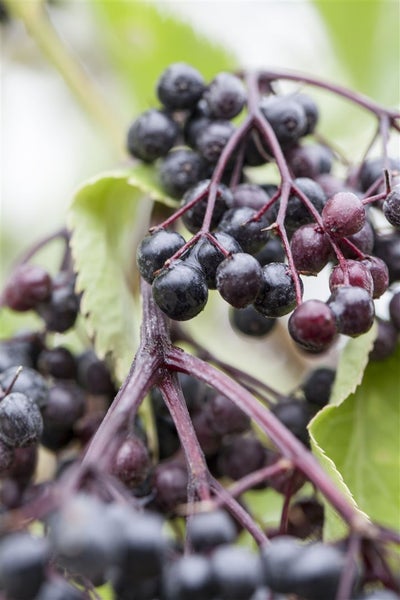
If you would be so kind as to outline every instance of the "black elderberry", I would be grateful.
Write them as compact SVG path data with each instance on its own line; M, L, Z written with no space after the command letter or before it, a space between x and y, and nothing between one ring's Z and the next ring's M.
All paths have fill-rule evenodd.
M270 197L263 187L250 183L242 183L235 187L233 191L233 207L242 207L246 206L259 211L268 201Z
M48 385L43 376L33 369L25 367L19 374L12 386L12 391L22 393L26 395L40 407L38 408L43 408L46 404L48 396ZM7 391L14 379L16 374L16 367L10 367L1 374L0 379L0 387L3 392Z
M305 113L306 119L306 125L302 135L308 135L314 132L318 121L319 116L319 112L318 107L314 100L308 95L303 93L296 93L292 97L303 109Z
M261 287L262 277L262 269L258 261L254 257L249 254L240 252L227 258L218 266L216 274L216 287L222 297L232 306L236 308L242 308L248 305L255 300Z
M196 245L195 250L196 257L206 277L207 283L209 289L216 289L216 273L218 267L226 257L218 247L208 238L204 238ZM237 241L231 236L223 232L216 231L213 236L220 246L227 252L234 254L242 252L241 248Z
M217 121L212 121L201 130L196 141L196 148L200 155L209 163L213 165L216 164L222 152L235 130L235 126L230 121L224 120L215 120Z
M152 162L158 158L165 156L177 140L179 132L179 127L167 113L155 109L151 109L140 115L131 125L128 131L127 138L127 149L131 155L146 162Z
M260 105L261 111L270 124L278 140L282 144L286 144L295 142L304 134L308 126L306 114L302 105L292 96L269 96L262 99Z
M156 303L159 307L169 318L180 321L188 320L194 317L200 313L206 305L208 297L208 290L205 276L200 268L196 268L191 264L187 264L182 261L175 261L170 267L163 269L160 273L154 280L152 287L153 296Z
M167 567L163 580L163 587L166 600L203 600L214 597L215 585L210 563L207 557L196 555L190 555L181 557Z
M361 191L366 192L380 177L382 180L382 185L384 178L384 170L386 166L384 159L380 157L378 158L367 159L363 164L359 176L359 183ZM400 171L400 160L395 158L389 157L388 160L388 166L391 171Z
M262 272L263 276L260 291L254 303L254 307L263 315L269 317L280 317L294 309L296 305L296 293L295 284L289 268L285 263L269 263L263 267Z
M197 198L201 198L197 202L182 215L182 220L186 228L192 233L196 233L201 229L206 211L209 192L210 180L205 180L200 182L195 186L187 191L184 196L182 202L182 206L186 206L192 202ZM215 229L220 222L223 215L232 206L232 194L228 187L223 184L218 184L216 199L210 225L211 230Z
M41 352L38 358L37 365L38 370L44 375L53 377L57 379L71 379L75 378L77 370L76 360L72 353L65 347L60 346L50 349L46 349Z
M385 200L383 206L383 212L388 222L396 228L400 228L400 185L396 185L388 195Z
M163 267L165 261L178 251L185 243L185 239L177 232L161 229L149 234L142 240L137 249L136 256L136 260L139 271L142 277L149 283L153 282L156 272Z
M32 536L27 533L14 533L3 538L0 544L0 586L9 599L28 600L32 600L36 595L45 579L45 570L47 562L49 558L49 550L47 542L44 538L37 538Z
M256 310L252 304L244 308L240 309L231 308L229 312L230 323L235 330L247 336L256 337L263 337L272 331L276 324L276 319L266 317Z
M219 545L233 543L237 536L237 530L230 516L225 511L220 509L193 515L188 521L187 528L187 533L194 551L203 553L211 551Z
M193 108L201 97L205 88L204 79L197 69L183 62L179 62L170 65L161 75L157 83L157 94L159 99L165 107L171 110L177 110Z
M205 172L204 163L198 153L192 150L181 148L169 152L159 165L159 176L161 184L166 193L174 198L180 199L186 191L203 179Z
M343 334L353 337L360 335L370 329L373 323L375 313L373 301L370 294L363 288L353 286L343 285L335 288L328 301L328 305L334 314L338 331Z
M266 229L269 225L269 221L265 215L258 219L254 220L257 211L248 207L241 207L239 208L230 208L224 215L219 224L219 229L235 238L245 253L254 254L260 250L267 242L269 235Z
M246 101L246 94L244 86L240 79L230 73L225 72L221 72L212 80L204 95L204 97L208 105L209 110L212 117L218 119L231 119L239 114L244 106Z
M389 282L391 283L396 281L400 281L400 232L395 231L395 233L383 236L376 236L373 254L382 260L386 264L389 274Z
M329 403L330 396L333 384L336 374L336 370L326 367L319 367L311 372L303 383L301 387L307 402L321 408Z
M262 581L262 572L261 563L258 554L251 552L248 548L230 545L226 545L216 549L211 558L211 564L213 573L217 584L218 596L222 600L249 600L254 592Z

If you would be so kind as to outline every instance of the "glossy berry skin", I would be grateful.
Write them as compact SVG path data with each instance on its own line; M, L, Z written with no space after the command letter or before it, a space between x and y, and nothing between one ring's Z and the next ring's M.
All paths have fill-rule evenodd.
M218 592L218 597L222 600L249 600L256 589L262 580L262 571L260 559L257 554L251 552L248 548L230 545L220 547L212 554L211 561L212 570L216 581Z
M396 232L390 235L380 236L375 239L375 242L373 254L384 261L388 269L389 275L389 282L392 283L396 281L400 281L400 232Z
M271 126L278 140L281 144L285 144L297 141L305 132L307 125L306 115L303 107L296 101L294 97L286 96L270 96L262 99L260 106L261 111Z
M317 227L311 224L307 224L300 227L294 232L290 242L294 262L298 272L307 275L316 275L325 267L330 257L332 248L328 236Z
M196 142L196 148L200 155L209 163L213 165L216 164L222 152L235 130L235 126L230 121L224 120L218 120L216 121L212 121L199 132L199 136Z
M230 73L225 72L221 72L212 80L208 88L204 94L209 110L211 116L216 119L232 119L240 113L246 102L246 94L244 86L240 79Z
M390 302L389 305L389 312L391 321L398 331L400 331L400 292L396 292L392 297Z
M49 556L49 550L47 542L44 538L36 538L26 533L14 533L2 539L0 546L0 588L7 594L7 598L11 598L21 600L30 600L34 599L46 577L45 569Z
M179 463L165 463L158 464L155 468L152 479L153 488L155 495L155 503L160 510L167 513L172 513L179 504L184 504L187 500L187 494L188 478L187 469Z
M159 178L162 186L166 193L173 198L180 199L186 191L203 179L204 171L204 164L198 153L188 149L177 149L168 153L159 166Z
M198 555L191 555L178 558L166 571L163 580L164 600L203 600L214 597L215 585L210 563L206 557Z
M325 367L319 367L311 372L301 386L307 402L321 408L329 403L330 396L333 384L336 374L336 370Z
M185 239L177 232L160 229L151 234L148 234L140 243L137 249L136 256L136 262L141 276L149 283L153 282L156 272L163 267L165 261L175 254L185 243Z
M254 303L254 307L263 315L269 317L280 317L294 309L296 302L296 296L295 285L289 267L283 263L271 263L263 266L263 277L260 291Z
M196 245L195 250L196 257L207 279L207 284L209 289L216 289L216 273L218 267L226 257L224 255L208 238L204 238ZM213 236L224 249L231 254L235 254L243 251L237 241L231 236L223 232L216 231Z
M314 218L301 199L293 192L289 197L284 223L289 233L293 233L302 225L309 223L314 223ZM294 183L305 196L306 196L318 213L321 213L326 203L326 196L320 185L311 179L306 177L294 179ZM275 220L277 217L280 203L279 201L273 205L271 210Z
M372 326L375 314L374 303L369 293L364 289L359 287L343 285L336 288L332 293L328 301L328 305L334 314L338 331L345 335L356 337L368 331Z
M0 341L0 374L10 367L14 367L14 373L17 366L32 367L33 365L33 359L31 349L31 345L27 341L16 338L9 339Z
M35 308L37 304L49 298L52 284L50 276L46 270L39 266L26 263L17 267L7 282L3 292L3 300L6 306L15 311L22 312Z
M203 180L195 186L187 191L184 196L182 202L182 207L186 206L196 199L201 197L201 199L197 202L182 215L182 221L187 229L192 233L197 233L202 226L207 207L208 195L208 189L210 184L210 180ZM225 212L232 204L232 194L228 187L220 183L217 190L217 195L211 220L210 229L212 230L216 228Z
M387 267L385 263L381 259L374 256L368 256L360 262L369 270L373 281L373 288L372 297L375 299L380 297L388 289L389 285L389 272Z
M229 434L246 432L250 427L250 419L234 402L224 395L216 393L212 395L208 401L206 409L208 414L211 429L218 434L222 436Z
M385 200L383 206L383 212L387 220L393 227L400 228L400 185L396 185L393 189L388 195Z
M152 162L158 158L165 156L175 143L178 137L179 131L179 127L168 114L162 111L154 109L150 109L139 116L131 125L128 131L127 138L127 147L128 151L132 156L140 159L145 162Z
M262 280L262 268L256 259L249 254L243 253L238 253L227 258L218 266L216 274L216 287L222 297L232 306L236 308L243 308L255 300L259 292Z
M26 446L38 441L42 432L43 426L43 421L38 407L33 400L29 398L24 394L17 392L11 392L0 401L0 440L12 448Z
M195 552L205 553L209 552L218 546L225 544L233 543L237 536L237 530L230 516L223 509L217 509L207 512L194 514L188 521L187 528L187 535L189 536L190 542Z
M366 265L359 261L349 259L344 262L342 269L342 265L337 265L330 274L329 283L330 290L333 291L336 287L344 284L352 286L357 286L366 290L371 296L373 295L374 287L373 279L370 271ZM346 282L346 277L345 270L347 266L348 281Z
M285 253L281 242L278 237L273 237L266 242L266 244L254 255L263 267L264 266L272 262L285 262Z
M170 318L179 321L183 321L191 319L201 312L205 306L208 298L208 290L205 277L201 270L190 264L187 264L182 261L175 261L170 267L163 269L153 282L152 289L154 300L161 310Z
M12 387L12 392L19 392L25 394L41 408L45 406L48 396L48 385L46 381L38 372L33 369L25 367L20 373ZM16 374L16 367L11 367L3 372L0 377L0 388L5 392L11 384Z
M193 108L201 97L205 88L204 79L197 69L183 62L171 64L162 74L159 79L157 85L157 95L162 104L170 110L174 110L189 109Z
M276 324L276 319L266 317L256 310L252 304L244 308L240 309L232 308L229 312L229 319L232 326L235 330L247 336L256 337L263 337L272 331Z
M257 211L248 207L242 207L240 208L232 208L226 211L219 224L219 229L235 238L245 253L254 254L260 250L267 242L269 234L265 229L270 224L264 214L260 219L253 220L257 213Z
M356 233L364 226L366 218L365 208L361 200L354 194L350 192L339 192L328 199L322 211L322 219L325 230L334 238L342 238Z
M329 306L323 302L318 300L308 300L296 308L290 317L288 325L288 329L291 336L302 349L312 353L318 353L325 352L332 344L335 340L337 333L335 317Z
M46 301L41 303L36 306L36 310L44 322L47 330L52 332L63 333L69 329L74 325L78 315L80 302L79 298L74 289L74 279L61 272L58 277L54 278L52 292L50 298Z

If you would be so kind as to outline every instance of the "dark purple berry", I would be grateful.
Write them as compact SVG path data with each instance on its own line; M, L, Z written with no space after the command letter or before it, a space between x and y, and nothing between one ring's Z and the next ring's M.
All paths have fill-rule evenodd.
M389 274L389 282L392 283L396 281L400 281L400 232L395 232L394 234L376 237L374 248L374 255L381 259L387 266Z
M370 271L366 265L359 261L348 259L343 262L343 266L340 264L333 269L330 275L329 282L331 292L336 287L344 284L352 286L357 286L366 290L372 297L374 289L374 285L372 275Z
M237 530L230 516L223 510L219 509L208 512L194 514L188 521L187 528L187 533L194 551L204 553L209 552L218 546L225 544L233 543L237 536Z
M372 326L375 314L374 304L370 294L363 288L353 286L343 285L334 289L328 301L328 305L334 314L338 331L345 335L356 337L368 331Z
M303 135L308 135L314 132L318 121L319 116L319 112L318 107L316 103L309 95L302 93L297 93L291 97L300 105L301 105L305 113L306 119L306 126L304 130Z
M168 114L162 111L154 109L150 109L139 116L131 125L128 131L127 138L127 149L131 155L146 162L152 162L158 158L165 156L175 143L178 137L179 131L179 127Z
M325 367L320 367L313 370L307 377L301 387L307 402L320 408L329 403L333 383L337 372L333 369Z
M374 256L368 256L360 262L369 270L372 277L373 283L373 299L378 298L388 289L389 283L389 273L388 269L386 265L381 259Z
M391 321L398 331L400 331L400 292L396 292L392 297L389 305L389 309L390 317Z
M385 200L383 206L383 212L387 220L393 227L400 228L400 185L396 185L388 195Z
M37 406L41 409L46 405L48 397L48 385L45 379L36 370L26 367L19 373L19 374L12 386L12 391L24 394L37 404ZM5 393L15 378L16 372L16 367L10 367L0 375L0 389Z
M196 257L207 279L207 284L209 289L216 289L216 273L218 267L226 257L217 246L213 244L209 238L204 238L196 245L195 249ZM238 243L233 237L226 233L217 231L213 235L218 244L231 254L235 254L243 251Z
M361 192L366 192L380 177L383 184L384 174L384 170L386 167L384 159L380 157L379 158L367 159L362 166L359 177ZM387 166L389 167L390 171L400 171L400 160L389 157Z
M37 365L38 370L44 375L53 377L57 379L71 379L75 378L77 370L76 360L72 353L65 347L60 346L50 349L46 349L41 352L38 358Z
M216 164L222 152L235 130L235 126L230 121L224 120L218 120L216 121L212 121L200 131L196 144L196 148L200 155L210 164Z
M35 597L46 577L45 569L49 558L49 549L47 541L45 538L34 537L29 534L24 532L9 534L2 539L0 546L0 587L8 598L17 600L31 600Z
M298 272L307 275L315 275L321 271L327 263L331 254L331 244L328 236L316 226L311 224L307 224L298 228L294 233L291 239L290 244L295 265Z
M260 104L260 110L270 124L278 140L282 144L291 143L297 141L304 133L307 127L307 118L303 107L296 101L294 97L277 95L263 98Z
M162 187L168 195L174 198L180 199L186 191L199 182L204 177L204 164L198 153L188 149L177 149L169 152L159 165L159 176Z
M42 432L43 426L43 421L38 407L36 403L25 395L19 392L11 392L2 399L0 403L0 440L7 445L13 448L26 446L38 442Z
M149 234L142 240L137 249L136 256L136 260L139 271L143 278L149 283L153 282L156 272L163 267L165 261L175 254L185 244L185 240L178 232L161 229Z
M201 270L196 268L190 264L186 264L182 261L175 261L170 267L163 269L160 273L154 280L152 287L153 296L156 303L159 307L169 318L180 321L184 321L192 318L199 314L204 308L207 302L208 296L208 290L205 276Z
M261 186L250 183L241 183L233 189L233 207L249 207L258 211L268 202L269 196Z
M150 469L151 463L148 450L142 440L137 436L130 436L120 446L114 458L112 473L127 486L133 488L139 486L147 477Z
M289 267L284 263L271 263L264 266L262 270L263 277L260 291L254 303L254 307L263 315L269 317L280 317L292 311L296 305L296 293L295 284Z
M374 344L369 356L371 360L378 361L384 360L393 354L396 349L398 340L398 332L393 323L389 321L385 321L381 319L377 319L377 323L378 329L377 336L374 341Z
M210 114L213 118L220 119L232 119L240 113L246 102L246 94L244 86L240 79L230 73L225 72L221 72L212 80L208 88L204 94L204 97L208 105Z
M3 293L3 301L10 309L21 312L30 310L36 307L39 303L48 299L51 293L51 278L47 271L41 267L36 265L26 263L17 267L8 280L5 285Z
M205 88L204 79L197 69L183 62L171 64L162 74L157 83L157 94L159 99L165 107L171 110L189 109L194 107L202 95Z
M247 336L256 337L263 337L272 331L276 324L276 319L263 316L260 312L255 309L253 305L251 305L241 309L232 308L229 312L230 323L235 330Z
M206 211L208 200L210 180L204 180L186 192L182 201L182 206L186 206L192 202L197 198L202 198L190 208L182 215L182 220L186 228L192 233L196 233L201 229ZM220 183L217 189L217 195L211 220L210 229L212 230L216 228L224 214L232 204L232 194L228 187Z
M296 308L290 317L288 327L290 335L302 349L314 353L318 353L325 352L332 344L335 340L337 333L335 318L330 308L324 302L317 300L308 300Z
M314 179L320 175L330 173L332 167L333 157L332 151L326 146L319 144L308 144L306 145L297 145L288 149L286 153L286 157L289 166L294 176L300 178L309 178Z
M262 278L262 269L259 263L254 257L249 254L243 253L238 253L227 258L218 266L216 274L216 285L217 289L223 298L232 306L236 308L242 308L253 302L257 296L260 289Z
M269 222L264 214L261 218L255 219L257 211L248 207L242 207L240 208L232 208L227 210L219 224L219 229L235 238L245 253L254 254L260 250L267 242L269 234L265 229L269 226Z

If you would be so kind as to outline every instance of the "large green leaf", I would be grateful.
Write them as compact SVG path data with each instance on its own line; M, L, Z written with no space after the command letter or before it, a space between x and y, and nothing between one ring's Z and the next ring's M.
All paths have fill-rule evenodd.
M121 380L126 374L133 357L139 334L139 317L131 289L135 276L135 246L146 231L153 200L161 200L168 204L174 201L164 197L149 170L139 167L104 174L87 182L79 188L74 198L69 215L69 226L72 234L71 245L77 276L77 288L82 294L82 311L89 336L93 339L98 356L110 358L113 363L117 377Z
M395 103L399 100L399 58L400 47L398 25L400 18L400 3L383 0L314 0L314 4L322 17L331 40L336 55L340 62L342 67L350 76L354 84L360 91L373 96L382 102Z
M172 62L185 61L199 69L206 78L210 78L219 71L234 68L235 62L231 54L192 29L190 25L181 21L163 6L136 0L118 1L113 0L101 1L89 3L101 27L102 41L105 45L117 73L123 80L133 102L132 113L148 108L155 104L155 84L162 70Z
M370 363L365 371L363 381L354 394L350 395L340 406L328 406L315 417L310 427L313 443L314 451L323 462L330 463L330 472L341 477L360 509L367 513L370 518L380 523L397 529L400 525L400 439L399 431L400 421L400 380L399 376L400 344L396 353L386 361ZM328 538L336 537L342 531L329 511L325 533Z

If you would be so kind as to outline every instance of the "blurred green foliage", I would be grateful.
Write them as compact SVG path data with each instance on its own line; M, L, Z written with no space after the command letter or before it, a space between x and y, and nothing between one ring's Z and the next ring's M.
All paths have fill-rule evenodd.
M337 58L343 71L348 75L353 85L357 90L373 97L380 102L391 104L399 104L400 97L400 3L395 0L312 0L322 18Z

